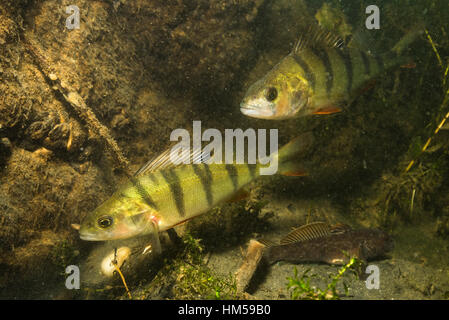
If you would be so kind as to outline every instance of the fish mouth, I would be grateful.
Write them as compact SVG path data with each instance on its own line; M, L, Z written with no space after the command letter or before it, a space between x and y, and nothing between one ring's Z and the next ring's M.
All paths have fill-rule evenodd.
M96 235L92 233L86 232L82 230L80 230L79 235L81 240L90 241L102 241L107 240L109 239L100 238Z
M90 241L101 241L101 239L99 239L89 234L81 233L80 234L80 238L81 240Z
M136 234L129 234L127 233L123 234L105 233L101 233L89 232L81 230L79 234L81 240L90 241L107 241L114 240L127 239L132 237Z
M250 117L264 119L271 118L275 115L270 111L268 111L252 106L246 106L246 105L240 107L240 111L245 115Z

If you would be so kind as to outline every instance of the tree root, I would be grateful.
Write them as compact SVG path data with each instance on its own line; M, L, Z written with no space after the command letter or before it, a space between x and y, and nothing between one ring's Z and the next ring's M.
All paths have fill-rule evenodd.
M67 82L60 80L53 69L41 53L38 44L28 36L23 42L25 47L32 57L39 69L52 86L53 90L57 91L72 108L83 122L84 121L90 131L104 140L106 145L118 166L130 177L131 173L129 169L129 162L121 151L117 143L111 135L108 128L99 121L93 111L86 104L84 100L79 93L68 85Z

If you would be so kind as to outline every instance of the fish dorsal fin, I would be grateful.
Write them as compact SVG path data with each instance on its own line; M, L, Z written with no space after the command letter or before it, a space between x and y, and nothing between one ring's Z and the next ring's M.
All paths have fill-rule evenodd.
M167 149L167 150L163 152L159 155L153 158L147 162L140 168L135 172L134 177L136 177L144 174L149 172L153 172L159 169L171 167L169 166L174 164L170 161L170 153L171 149Z
M324 237L328 236L332 234L330 225L324 222L315 222L296 228L292 231L280 241L281 246L282 245L305 241Z
M197 163L206 162L208 159L208 155L204 155L201 149L195 149L190 152L183 152L177 159L177 163L174 163L171 158L171 152L173 148L171 147L166 150L159 155L152 159L146 163L139 169L138 169L134 175L134 177L140 176L145 174L159 170L176 167L184 164L187 160L191 163Z
M258 239L257 241L267 247L270 247L278 245L274 242L269 240L263 239Z
M330 233L333 234L341 234L351 230L353 229L348 225L340 223L338 223L336 224L331 226L330 229Z
M294 48L293 53L298 54L306 48L344 48L344 42L340 36L336 35L332 32L324 29L317 25L311 25L308 30L301 35Z

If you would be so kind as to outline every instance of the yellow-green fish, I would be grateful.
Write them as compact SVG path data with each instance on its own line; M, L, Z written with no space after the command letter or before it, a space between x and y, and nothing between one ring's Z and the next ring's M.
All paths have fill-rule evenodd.
M342 107L355 98L370 81L386 70L396 66L414 67L409 58L401 55L402 51L415 39L419 32L415 31L408 33L388 54L376 55L349 46L345 47L339 38L321 29L316 30L312 28L309 35L299 40L293 51L276 65L261 79L251 85L241 103L241 112L246 115L255 118L279 120L315 114L329 114L341 111Z
M128 181L123 185L107 200L85 217L80 227L80 237L84 240L108 240L128 238L139 235L152 234L157 236L158 232L166 230L206 212L221 202L231 198L244 186L255 179L260 175L260 170L264 165L259 163L253 164L209 164L203 163L174 165L170 160L170 149L153 161L146 164ZM309 142L305 139L297 138L283 147L274 155L278 160L278 174L298 176L305 175L300 165L291 160L293 156L305 149Z

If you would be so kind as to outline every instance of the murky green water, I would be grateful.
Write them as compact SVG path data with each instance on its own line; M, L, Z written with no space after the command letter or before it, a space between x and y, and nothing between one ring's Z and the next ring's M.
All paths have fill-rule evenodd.
M449 6L447 1L311 1L307 0L209 1L146 1L142 0L66 1L5 0L0 5L0 293L2 299L249 299L333 298L350 299L447 299L449 295L449 218L448 177L449 47L448 36ZM180 133L205 147L212 141L226 149L245 154L243 166L169 165L167 159L128 180L140 167L175 144L169 137ZM318 220L334 227L329 235L307 235L305 240L320 244L323 252L303 247L292 255L307 251L310 261L262 263L257 268L257 255L265 251L246 251L252 238L277 243L293 229ZM357 258L357 263L346 260L341 266L322 262L323 256L334 261L341 252L331 252L323 239L345 233L339 223L355 229L379 229L390 235L395 247L380 257L364 261L374 247L350 238L341 248ZM255 157L260 161L273 150L272 143L281 148L296 138L303 143L294 153L280 156L276 174L258 177L255 164L248 165L251 150L267 148ZM118 189L123 202L109 206L88 226L98 241L81 240L77 228ZM226 148L228 130L247 135L242 144ZM309 279L315 287L299 292L288 285ZM241 112L241 101L251 101L246 105L258 111ZM261 79L265 81L258 91L248 90ZM406 45L398 49L397 42L409 37ZM265 76L277 68L276 77ZM282 113L284 119L268 119ZM128 190L120 186L131 180Z

